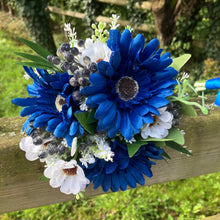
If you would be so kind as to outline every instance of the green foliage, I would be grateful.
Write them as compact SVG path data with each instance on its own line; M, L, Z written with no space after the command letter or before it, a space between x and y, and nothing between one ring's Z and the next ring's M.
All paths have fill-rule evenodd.
M0 31L0 61L1 59L0 66L1 71L0 84L0 98L1 102L0 109L0 117L8 116L18 116L21 108L16 106L11 103L11 99L18 97L23 97L27 95L26 88L27 84L31 84L30 80L26 80L24 77L24 71L21 66L14 64L19 61L21 61L19 57L12 52L18 51L30 53L26 47L15 41L10 39L7 35Z
M88 133L93 134L95 133L95 129L97 127L92 124L93 123L88 123L88 121L91 122L91 115L87 112L78 112L74 114L74 115L80 123L81 125Z

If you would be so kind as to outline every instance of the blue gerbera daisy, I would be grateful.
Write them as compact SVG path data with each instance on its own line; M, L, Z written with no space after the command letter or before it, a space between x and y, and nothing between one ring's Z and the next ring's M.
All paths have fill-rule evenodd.
M127 146L123 144L116 140L111 143L111 148L114 153L113 162L109 161L108 162L103 159L96 159L95 163L89 164L88 168L84 169L86 177L92 182L93 180L94 185L94 189L96 189L100 186L102 186L104 192L107 192L110 188L114 193L120 189L124 192L127 188L127 186L134 188L136 188L137 183L141 185L145 184L144 174L148 177L152 177L153 175L151 170L151 166L157 163L150 160L150 158L159 160L164 158L161 155L163 150L156 147L153 143L149 143L146 145L141 146L134 156L130 158L128 154Z
M86 104L92 108L96 108L95 118L98 120L97 130L100 132L106 130L109 137L114 137L119 130L124 137L129 141L133 135L139 133L143 123L153 123L153 115L159 115L159 111L156 109L166 106L168 103L167 97L173 94L174 85L177 81L173 78L179 73L172 67L167 67L173 62L170 57L170 53L165 53L161 57L162 49L156 50L159 43L157 39L152 39L144 48L145 42L144 35L138 34L133 40L129 30L126 29L122 34L117 30L110 30L110 37L107 43L108 47L112 50L111 56L109 62L101 61L97 63L97 73L91 74L90 79L91 86L82 89L80 94L88 96Z
M24 67L25 72L34 80L33 84L27 86L28 94L33 97L23 98L16 98L12 100L13 104L24 107L21 111L20 115L23 117L29 116L23 126L23 132L25 129L28 136L32 131L32 127L31 129L30 123L35 127L42 127L47 126L46 130L53 133L57 138L65 137L69 146L71 146L72 140L77 134L81 135L84 131L80 124L76 119L74 115L75 112L79 111L79 102L74 100L72 96L73 91L76 89L69 84L70 76L67 72L62 74L57 72L54 74L50 74L45 70L37 69L37 75L32 68Z

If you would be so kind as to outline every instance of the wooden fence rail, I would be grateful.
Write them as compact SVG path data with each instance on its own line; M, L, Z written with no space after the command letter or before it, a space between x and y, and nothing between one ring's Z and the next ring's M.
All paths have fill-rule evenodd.
M47 7L50 12L55 13L60 15L64 15L76 18L82 19L86 16L84 15L86 14L78 12L74 11L67 10L63 10L59 8L51 6L49 6ZM133 27L137 30L144 31L144 32L148 32L151 30L155 30L155 26L154 25L146 24L140 24L142 25L135 26ZM111 23L113 21L109 18L104 16L98 16L97 18L96 16L96 21L99 22ZM119 19L118 22L121 26L125 26L124 27L128 25L132 26L130 22L126 20L123 20ZM150 9L151 5L150 3L148 4L143 4L142 6L146 8ZM97 1L104 2L110 2L110 0L99 0ZM120 1L111 1L115 4L118 2L118 5ZM123 1L119 4L125 4L126 1Z
M51 204L71 200L75 197L65 195L60 193L59 189L52 189L49 185L48 181L44 181L40 180L43 170L44 164L37 161L31 162L26 160L24 152L20 150L18 145L22 135L20 131L24 119L16 117L11 118L0 118L0 213L3 213ZM146 185L148 185L182 179L220 171L220 109L218 108L212 110L209 116L187 117L183 117L181 129L185 130L186 145L193 151L193 157L189 157L178 152L168 149L166 149L172 159L167 162L163 160L161 161L157 161L157 165L152 168L154 176L151 178L146 178ZM102 189L92 190L92 184L87 189L85 193L86 197L102 194Z

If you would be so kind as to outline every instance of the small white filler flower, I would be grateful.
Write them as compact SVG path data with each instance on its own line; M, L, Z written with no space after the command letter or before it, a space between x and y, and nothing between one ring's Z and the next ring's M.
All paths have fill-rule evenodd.
M148 137L159 138L159 139L163 138L167 136L169 132L168 131L172 126L173 115L170 112L166 111L166 107L165 107L158 109L161 115L157 115L153 116L154 120L154 122L150 124L144 124L144 125L141 130L141 134L142 138L147 139Z
M45 169L44 173L45 177L50 178L50 185L54 188L60 187L60 191L63 193L67 194L71 194L71 193L75 195L77 194L81 191L83 191L90 182L85 176L83 169L80 167L74 159L73 159L68 162L64 161L65 160L60 160Z

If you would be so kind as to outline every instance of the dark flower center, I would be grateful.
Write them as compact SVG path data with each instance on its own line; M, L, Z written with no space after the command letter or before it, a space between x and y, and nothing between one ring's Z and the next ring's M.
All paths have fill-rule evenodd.
M76 175L77 171L77 167L73 167L75 168L71 168L63 169L63 172L67 175L71 176Z
M154 126L157 122L157 116L154 115L153 117L152 115L153 119L154 122L149 125L149 127Z
M62 111L62 107L65 103L66 105L66 101L65 98L60 95L57 95L55 102L55 105L58 111L61 112Z
M139 87L137 81L136 82L133 78L126 76L124 77L122 77L116 84L116 92L119 94L119 98L124 101L128 101L134 99L138 93Z

